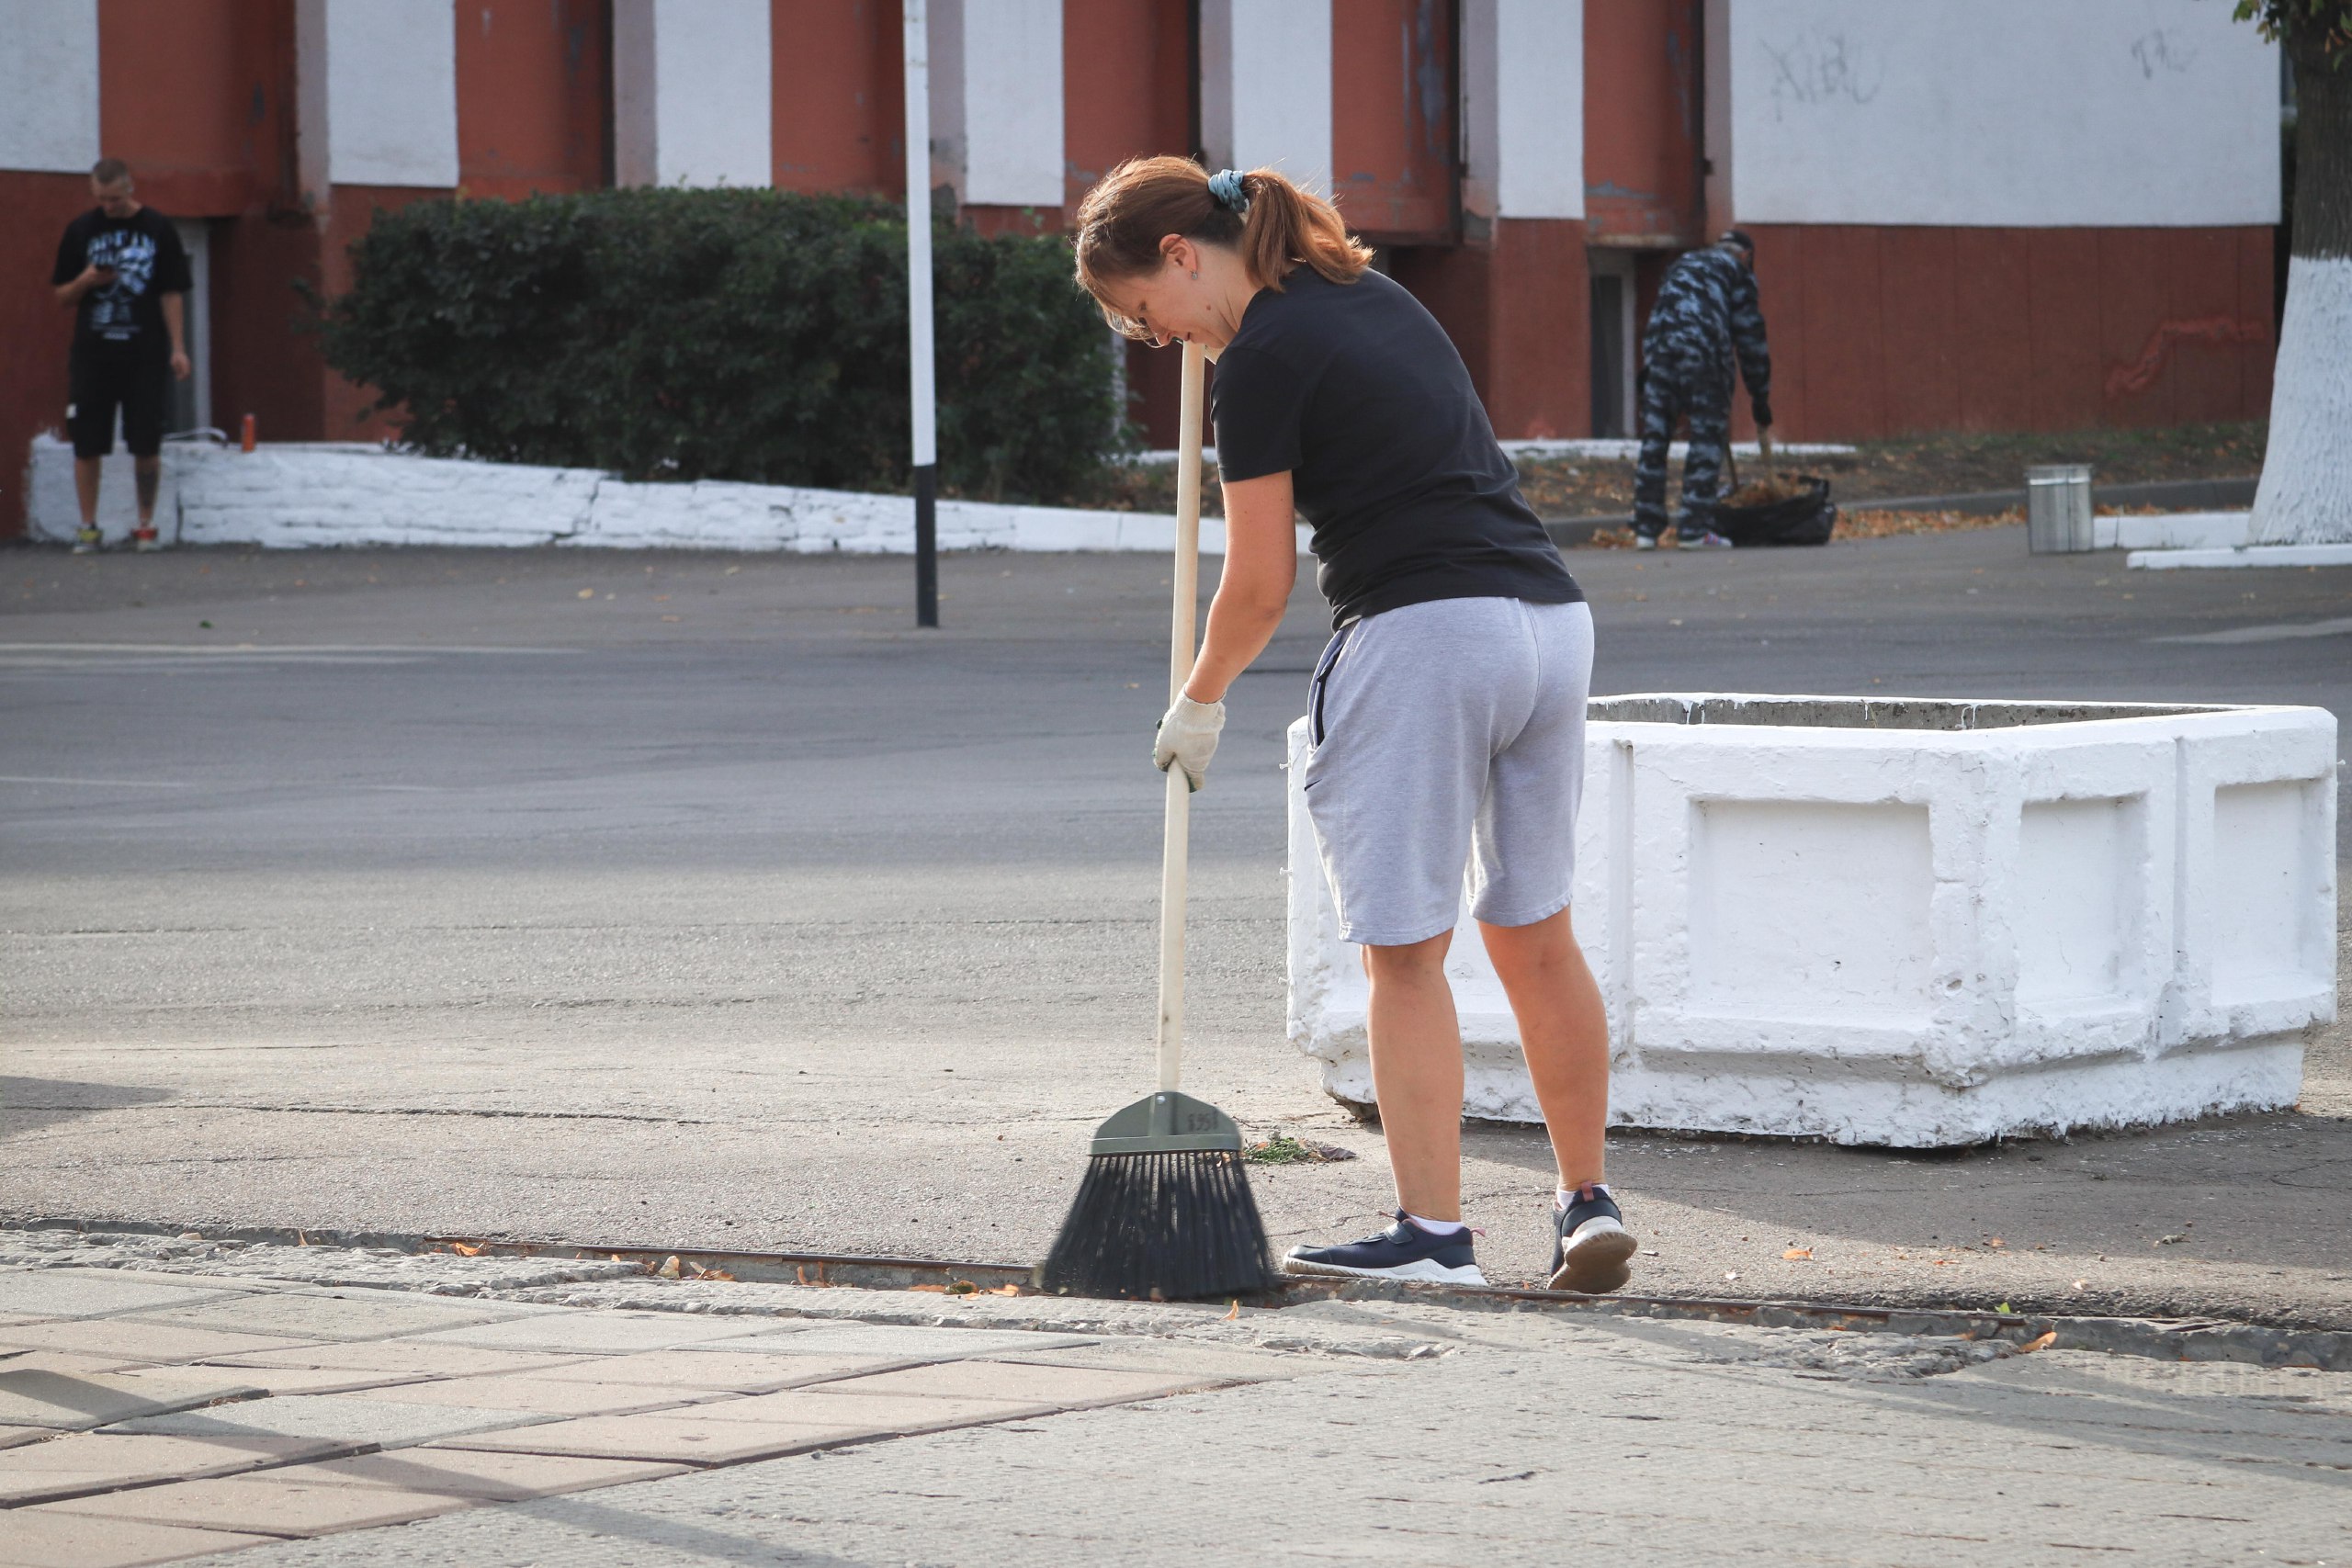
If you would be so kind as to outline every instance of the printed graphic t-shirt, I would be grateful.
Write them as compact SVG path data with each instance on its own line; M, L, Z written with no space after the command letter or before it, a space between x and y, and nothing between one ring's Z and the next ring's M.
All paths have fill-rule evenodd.
M164 293L187 293L191 288L189 262L176 230L169 219L144 206L132 215L117 220L96 208L72 220L62 240L51 278L54 285L69 284L90 265L114 270L114 283L87 292L79 302L73 350L77 357L96 352L135 355L159 364L169 356L169 339L163 319L161 299Z
M1463 597L1507 597L1544 604L1578 602L1584 597L1520 490L1458 353L1436 320L1402 287L1374 271L1340 286L1301 265L1285 276L1282 292L1263 288L1253 298L1214 376L1214 416L1220 476L1237 481L1290 470L1297 513L1312 525L1319 587L1334 606L1334 629L1363 617L1418 603Z

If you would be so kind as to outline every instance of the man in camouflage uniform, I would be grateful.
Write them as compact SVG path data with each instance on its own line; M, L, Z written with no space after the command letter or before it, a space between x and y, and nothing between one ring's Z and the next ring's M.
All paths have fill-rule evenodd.
M1753 243L1744 232L1734 228L1713 246L1685 254L1667 270L1642 343L1641 434L1635 481L1634 524L1637 548L1656 548L1667 528L1666 489L1668 449L1678 419L1688 419L1690 440L1683 473L1679 543L1685 547L1727 546L1713 526L1728 432L1735 361L1749 392L1756 425L1770 426L1769 348L1753 272Z

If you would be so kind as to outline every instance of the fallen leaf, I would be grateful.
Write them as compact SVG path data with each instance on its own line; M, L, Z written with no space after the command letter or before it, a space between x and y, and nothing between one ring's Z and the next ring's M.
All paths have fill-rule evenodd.
M988 1292L1002 1296L1017 1297L1021 1292L1021 1288L1016 1284L1009 1283L993 1289Z
M1227 1321L1237 1320L1239 1315L1239 1311L1238 1298L1231 1303L1229 1310L1226 1317Z
M1785 1250L1782 1255L1783 1260L1812 1260L1813 1255L1811 1247L1792 1247Z
M595 591L592 588L588 588L578 591L577 598L583 600L589 600L594 597Z
M1725 1281L1736 1281L1739 1277L1738 1271L1726 1271L1723 1277Z
M2030 1353L2051 1348L2057 1338L2056 1330L2051 1330L2026 1343L2018 1348L2018 1353Z
M664 1260L655 1273L660 1278L674 1280L681 1277L682 1269L679 1257L673 1255Z
M910 1291L919 1292L936 1293L944 1293L948 1291L946 1285L935 1284L916 1284L909 1287Z
M2185 1234L2176 1233L2160 1236L2154 1245L2159 1246L2177 1245L2184 1242L2188 1239Z
M1937 1258L1932 1260L1933 1266L1949 1266L1952 1260L1945 1258Z
M971 1281L959 1280L953 1281L944 1288L947 1294L954 1295L968 1295L978 1293L979 1288Z
M481 1246L468 1244L461 1242L452 1242L451 1250L460 1256L469 1258L479 1256L483 1249Z
M2086 1289L2088 1282L2086 1279L2077 1279L2074 1283L2073 1288L2078 1290Z
M1986 1244L1989 1247L1997 1248L2003 1247L2007 1245L2004 1239L1996 1236L1987 1238Z

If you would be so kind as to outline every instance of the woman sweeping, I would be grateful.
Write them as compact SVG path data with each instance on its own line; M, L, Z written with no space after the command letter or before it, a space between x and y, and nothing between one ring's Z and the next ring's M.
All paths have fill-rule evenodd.
M1159 725L1154 760L1199 785L1217 743L1229 683L1261 653L1281 622L1295 579L1295 514L1306 520L1335 629L1309 688L1311 753L1302 784L1344 938L1363 950L1373 1074L1399 1204L1393 1227L1366 1240L1292 1249L1284 1271L1484 1283L1460 1209L1461 1037L1444 964L1468 867L1473 912L1510 1003L1557 1162L1551 1286L1600 1292L1623 1285L1635 1244L1604 1183L1608 1052L1604 1007L1571 929L1570 901L1593 631L1584 597L1519 491L1459 355L1437 321L1402 288L1369 268L1370 250L1348 235L1337 209L1268 169L1207 175L1192 162L1163 156L1123 164L1090 193L1078 216L1077 274L1116 328L1145 342L1197 342L1216 364L1213 412L1226 512L1227 556L1193 677Z

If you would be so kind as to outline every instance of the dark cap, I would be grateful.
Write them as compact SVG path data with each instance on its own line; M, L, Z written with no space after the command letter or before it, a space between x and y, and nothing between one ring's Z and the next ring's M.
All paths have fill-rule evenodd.
M1716 243L1735 245L1753 255L1756 248L1751 237L1744 231L1736 227L1725 230Z

